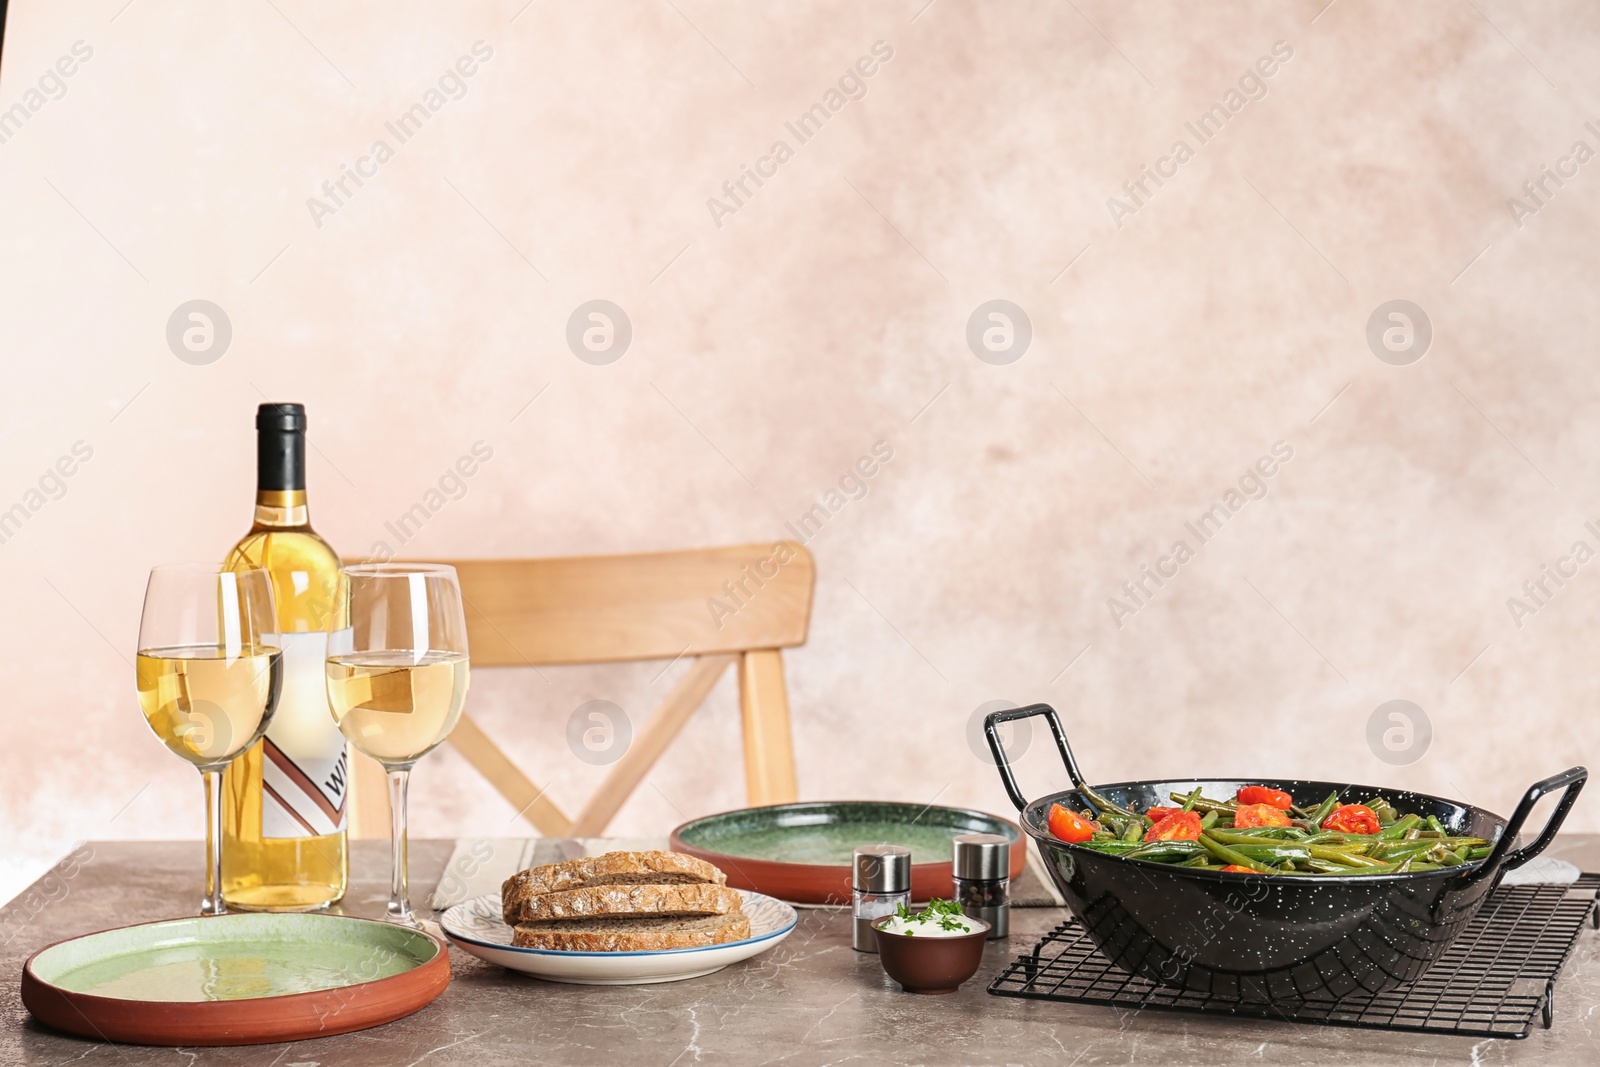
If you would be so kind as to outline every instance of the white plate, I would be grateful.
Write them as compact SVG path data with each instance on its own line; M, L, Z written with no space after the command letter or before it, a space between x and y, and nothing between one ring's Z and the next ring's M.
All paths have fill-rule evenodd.
M513 930L503 922L500 896L486 895L449 908L440 919L441 930L452 943L480 958L509 969L551 981L595 985L647 984L701 977L768 950L783 940L795 927L798 915L790 905L763 894L740 890L743 909L751 924L752 936L736 942L693 948L657 951L602 952L559 951L512 946Z

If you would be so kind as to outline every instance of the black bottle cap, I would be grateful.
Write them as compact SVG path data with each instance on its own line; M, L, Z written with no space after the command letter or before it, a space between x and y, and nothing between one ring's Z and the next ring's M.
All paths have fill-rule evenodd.
M303 434L307 425L304 405L299 403L264 403L259 406L256 421L256 427L258 431L298 432Z
M258 491L305 490L305 432L307 424L304 405L297 403L264 403L259 406L256 421L258 436Z

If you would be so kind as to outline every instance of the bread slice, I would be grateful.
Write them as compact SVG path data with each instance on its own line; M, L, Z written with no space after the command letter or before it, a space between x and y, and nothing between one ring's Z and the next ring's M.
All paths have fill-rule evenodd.
M740 910L726 914L686 918L599 918L532 922L516 925L512 944L521 947L552 950L598 952L653 951L701 947L742 940L752 935L749 920Z
M608 885L642 884L661 885L694 884L725 885L726 875L712 864L687 855L664 851L614 852L596 857L584 857L532 868L512 875L502 885L503 910L508 925L515 925L523 904L543 894Z
M542 894L518 903L507 912L508 925L549 920L572 920L599 917L651 917L725 915L741 910L741 898L738 891L718 885L696 884L664 885L638 885L616 884Z

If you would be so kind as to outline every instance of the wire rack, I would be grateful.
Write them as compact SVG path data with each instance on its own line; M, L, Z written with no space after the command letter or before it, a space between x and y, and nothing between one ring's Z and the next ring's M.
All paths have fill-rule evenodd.
M1118 1008L1208 1012L1315 1024L1486 1037L1526 1038L1537 1015L1548 1029L1553 1021L1554 983L1587 918L1600 928L1600 874L1584 874L1573 884L1503 886L1495 890L1474 921L1420 979L1385 993L1356 995L1337 1000L1279 1000L1266 1004L1199 992L1162 987L1118 969L1097 952L1081 924L1071 918L1045 936L1030 955L1021 956L989 985L992 995L1099 1005Z

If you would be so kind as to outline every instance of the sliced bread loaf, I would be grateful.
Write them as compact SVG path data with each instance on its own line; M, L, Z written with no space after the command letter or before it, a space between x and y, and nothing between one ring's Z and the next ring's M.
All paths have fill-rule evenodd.
M546 921L519 924L514 928L513 944L520 947L552 950L598 952L653 951L700 947L742 940L751 935L749 920L740 910L728 914L681 918L604 918Z
M664 851L615 852L535 867L507 878L502 887L502 902L507 925L515 925L523 904L543 894L608 885L644 884L652 885L725 884L726 876L712 864L684 854Z
M548 920L569 920L605 916L613 918L720 915L740 911L741 898L738 892L723 886L702 884L660 885L637 885L615 884L542 894L519 902L507 910L507 925Z

